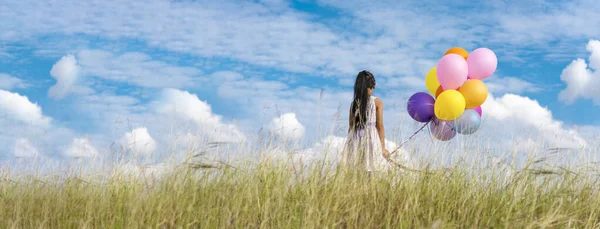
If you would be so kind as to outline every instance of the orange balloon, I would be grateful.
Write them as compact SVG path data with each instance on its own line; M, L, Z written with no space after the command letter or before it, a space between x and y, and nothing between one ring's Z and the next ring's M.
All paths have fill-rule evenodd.
M480 80L476 79L470 79L461 86L458 90L463 96L466 102L466 108L470 109L475 108L483 104L487 98L488 94L488 90L486 85Z
M443 55L453 54L457 54L461 56L466 60L467 60L469 54L468 53L465 49L458 47L454 47L447 50L447 52Z
M444 90L443 89L440 85L436 91L435 97L437 98Z

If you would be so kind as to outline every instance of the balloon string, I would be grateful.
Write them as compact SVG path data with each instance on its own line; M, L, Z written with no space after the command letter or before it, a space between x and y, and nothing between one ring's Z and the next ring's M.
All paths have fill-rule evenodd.
M428 121L415 132L407 139L400 144L395 150L390 153L390 155L392 155L400 149L401 147L415 136L427 126L430 122L431 121Z
M431 121L428 121L415 132L407 139L400 144L395 150L390 153L390 157L385 158L387 161L393 164L402 169L407 170L412 172L425 173L429 173L429 172L416 169L413 169L406 166L400 164L395 161L391 158L391 154L392 155L400 149L404 144L410 140L426 127L427 127L430 122Z

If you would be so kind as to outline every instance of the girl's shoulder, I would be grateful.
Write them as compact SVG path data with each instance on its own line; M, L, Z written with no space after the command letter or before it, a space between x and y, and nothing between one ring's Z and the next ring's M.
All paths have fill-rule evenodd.
M383 105L383 104L382 100L377 97L373 96L371 96L372 99L375 104L375 105L379 106Z

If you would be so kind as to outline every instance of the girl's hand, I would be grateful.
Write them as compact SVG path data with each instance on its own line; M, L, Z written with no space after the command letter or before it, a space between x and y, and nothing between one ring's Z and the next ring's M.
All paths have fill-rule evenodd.
M383 150L383 154L384 158L389 159L391 155L389 151L388 150L384 148Z

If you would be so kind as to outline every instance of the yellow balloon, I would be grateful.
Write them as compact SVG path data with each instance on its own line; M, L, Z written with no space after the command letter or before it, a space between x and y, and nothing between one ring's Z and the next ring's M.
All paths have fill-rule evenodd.
M459 117L464 111L466 106L466 102L464 97L461 93L456 90L446 90L440 94L437 98L434 105L434 111L435 115L438 119L448 121L453 120Z
M440 85L439 80L438 82L436 71L436 67L434 67L427 73L426 78L426 86L429 92L433 95L435 95L437 90Z

